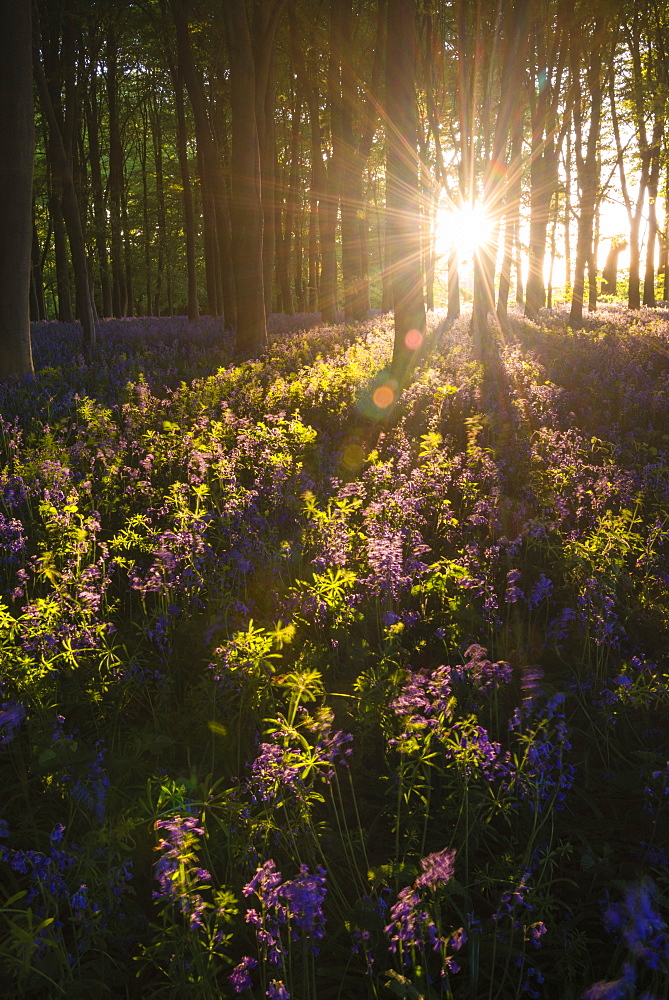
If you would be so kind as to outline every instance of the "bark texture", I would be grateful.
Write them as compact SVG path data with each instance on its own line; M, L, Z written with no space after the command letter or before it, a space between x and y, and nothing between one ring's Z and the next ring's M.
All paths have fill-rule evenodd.
M32 190L34 143L32 64L31 0L0 0L0 132L3 141L0 150L0 378L31 373L33 369L30 336L30 294L32 239Z
M416 0L388 0L388 19L386 74L387 201L389 255L391 268L395 327L392 372L400 386L404 383L417 359L426 331L426 323L420 255L420 217L417 136L417 100L415 86L416 62Z

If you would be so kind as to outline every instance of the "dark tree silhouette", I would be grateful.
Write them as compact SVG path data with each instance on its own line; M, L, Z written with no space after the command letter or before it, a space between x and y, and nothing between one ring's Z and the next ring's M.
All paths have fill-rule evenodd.
M32 216L32 192L34 140L32 64L31 0L0 0L0 133L3 137L0 152L0 379L12 374L24 375L33 371L30 337L30 288L33 229Z

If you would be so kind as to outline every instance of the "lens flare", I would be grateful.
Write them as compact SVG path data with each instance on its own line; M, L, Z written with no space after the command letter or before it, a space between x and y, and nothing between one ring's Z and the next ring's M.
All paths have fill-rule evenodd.
M405 346L410 350L415 350L419 349L423 341L423 337L419 330L415 329L411 329L405 336Z
M391 406L395 399L395 393L391 386L385 384L377 387L373 394L373 403L380 409L385 409Z

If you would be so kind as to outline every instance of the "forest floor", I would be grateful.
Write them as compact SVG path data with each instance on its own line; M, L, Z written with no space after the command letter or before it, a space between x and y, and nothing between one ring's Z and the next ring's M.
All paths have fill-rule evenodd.
M214 318L103 321L96 358L82 357L78 328L53 322L34 326L35 379L0 386L0 783L0 969L8 996L29 997L217 998L234 995L302 1000L352 998L667 998L669 970L669 306L633 312L607 304L572 332L564 309L544 313L536 324L512 314L493 362L473 357L466 316L451 324L433 313L425 356L399 400L386 373L392 354L392 316L375 315L363 324L322 327L314 316L273 317L271 346L262 358L236 366L230 339Z

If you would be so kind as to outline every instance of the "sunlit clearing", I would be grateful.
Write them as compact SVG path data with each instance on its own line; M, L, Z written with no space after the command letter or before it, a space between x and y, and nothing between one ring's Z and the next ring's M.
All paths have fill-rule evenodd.
M445 206L438 208L435 221L436 229L436 251L438 255L447 255L452 248L456 249L461 260L471 259L478 247L486 242L490 234L490 222L482 206L465 203L458 210Z

